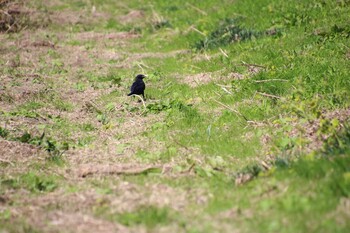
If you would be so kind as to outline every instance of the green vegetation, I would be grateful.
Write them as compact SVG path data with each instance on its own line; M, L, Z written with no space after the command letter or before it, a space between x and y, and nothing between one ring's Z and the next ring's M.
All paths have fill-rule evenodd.
M171 232L345 232L349 229L350 171L350 68L349 27L350 2L329 0L280 1L276 0L168 1L59 0L49 4L36 1L22 3L32 11L13 11L9 2L0 3L0 70L0 178L0 231L27 232L47 231L70 232L78 228L88 232L117 231L124 227L132 231ZM146 74L146 103L126 95L135 75L141 73ZM62 226L63 216L69 216L69 223ZM33 205L39 220L33 222ZM87 218L89 224L82 226Z
M44 176L42 173L40 176L35 174L31 172L23 174L21 176L15 179L2 180L1 183L2 186L15 188L24 187L29 190L33 192L50 192L54 190L57 186L55 183L55 177L50 177Z
M160 224L163 225L168 224L172 221L171 220L169 216L169 210L165 208L159 209L155 207L150 206L148 207L142 207L138 210L136 212L126 213L121 214L118 216L111 216L113 221L113 218L124 225L128 226L139 225L143 224L149 228L152 229L158 225Z

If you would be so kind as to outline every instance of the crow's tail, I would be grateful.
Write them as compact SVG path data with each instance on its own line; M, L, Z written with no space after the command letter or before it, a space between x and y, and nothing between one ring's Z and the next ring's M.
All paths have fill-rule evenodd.
M130 96L134 93L130 93L126 96Z

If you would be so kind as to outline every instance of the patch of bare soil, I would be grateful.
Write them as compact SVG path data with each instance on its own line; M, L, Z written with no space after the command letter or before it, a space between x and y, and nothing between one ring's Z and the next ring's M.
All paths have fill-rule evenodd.
M115 191L117 198L110 199L110 203L108 204L113 212L130 212L140 207L146 206L169 207L179 211L184 209L188 203L188 199L192 193L181 190L178 190L165 185L159 184L147 184L143 187L127 182L122 182Z
M32 159L33 156L37 156L44 153L38 147L28 144L15 141L9 141L0 139L0 162L9 163L13 162L14 161L23 161Z
M161 166L149 165L126 164L112 164L104 165L106 164L97 165L93 165L85 164L85 165L78 167L77 171L76 172L79 177L85 177L91 175L97 174L104 175L114 175L112 174L118 175L122 174L129 175L135 175L145 173L149 171L151 171L155 169L161 169Z
M238 73L232 72L226 75L222 75L222 71L216 71L214 72L200 73L193 75L188 75L183 77L181 81L186 84L187 84L191 87L196 87L200 85L204 85L214 81L216 82L232 80L241 80L247 78L246 75L245 75Z
M1 116L0 119L3 123L3 125L0 125L2 127L8 131L9 131L11 136L14 137L20 137L26 132L33 133L37 131L36 126L37 125L41 123L43 123L44 118L39 118L41 117L36 118L32 118L20 116L15 116L17 117L6 118L5 116L3 120Z
M106 21L111 16L106 12L104 12L96 11L96 8L92 7L91 9L87 9L82 11L75 11L67 10L61 11L49 12L49 16L51 23L61 25L74 25L79 24L84 25L92 24L96 23L100 21Z
M27 207L34 206L39 209L47 209L53 206L55 206L58 210L66 212L73 213L78 211L84 213L88 213L89 211L99 200L103 198L103 194L99 194L92 190L82 191L75 193L71 193L65 194L62 190L58 190L50 193L44 193L39 196L31 196L24 192L26 191L19 191L25 198L16 201L21 204L21 207ZM11 193L9 193L4 196L11 200ZM72 180L72 182L79 182L76 180ZM69 179L73 177L68 177Z
M327 139L330 135L323 132L321 136L318 132L321 127L321 120L330 120L335 119L339 120L340 124L338 128L343 127L343 123L350 120L350 109L339 109L334 111L328 112L324 112L322 118L312 121L307 122L302 125L294 125L293 129L290 134L291 137L299 137L304 138L308 140L307 145L303 146L303 150L307 153L317 150L321 149L323 144Z
M138 232L144 229L139 227L127 228L115 222L107 221L95 216L94 212L100 208L108 210L107 214L117 214L134 211L141 207L147 206L168 207L178 211L184 211L188 206L188 202L193 202L201 206L209 201L210 195L197 189L189 189L185 190L173 188L163 184L146 183L145 185L141 186L127 182L119 182L121 183L108 186L113 190L108 194L102 194L92 190L94 189L67 194L60 190L50 193L44 193L39 196L30 196L25 190L21 191L23 198L16 200L12 192L7 192L1 197L5 205L15 200L17 204L8 208L11 212L12 220L25 216L27 221L35 228L47 230L49 232L63 231L68 232L80 232L80 229L85 232L105 231ZM75 184L83 181L75 180ZM66 178L71 180L71 177Z
M136 162L135 153L139 150L146 150L150 152L163 149L163 145L154 140L150 140L140 134L146 130L155 122L162 120L161 115L153 116L151 115L142 117L131 114L126 116L120 114L120 117L124 117L127 119L122 122L116 122L118 118L119 113L114 113L113 127L111 127L107 130L99 130L97 133L98 140L88 147L82 148L78 148L74 150L70 150L67 157L72 164L86 164L90 166L93 165L115 163Z
M130 39L137 38L141 35L135 33L129 32L124 32L106 33L88 32L81 32L83 33L78 33L75 35L75 39L80 41L89 40L111 40L126 39Z
M178 211L185 209L189 201L194 199L196 204L201 204L205 203L209 200L209 196L203 192L196 190L185 190L175 189L166 185L160 184L147 184L141 186L127 182L121 182L115 186L109 185L112 190L110 194L101 194L91 190L82 191L70 194L66 194L59 190L54 192L35 197L27 197L17 201L24 207L34 206L39 209L46 209L55 206L57 210L69 213L79 212L87 214L94 210L97 207L102 207L105 205L109 207L112 213L116 213L131 212L142 206L170 207ZM7 194L3 197L6 199L11 200L11 194ZM85 182L85 180L78 180L80 179L72 181L73 183L81 182Z
M24 75L21 77L2 77L1 79L4 89L0 90L0 94L6 94L12 97L12 101L16 101L18 103L22 103L36 95L40 94L41 92L45 91L46 87L47 86L39 81L37 81L39 76L32 75L28 74L29 75Z
M245 76L242 74L235 72L231 72L233 73L230 73L227 75L228 79L235 80L240 80L245 79Z
M334 130L339 130L344 127L344 124L350 122L350 109L338 109L334 111L323 112L321 118L311 121L307 121L302 123L296 118L294 122L288 122L293 126L291 131L286 132L286 136L299 139L303 143L301 146L295 147L285 152L290 155L300 154L300 152L306 154L315 151L321 150L326 140L331 136L330 133L325 132L321 133L319 132L321 128L321 121L325 120L330 122L334 119L339 120L339 126ZM265 134L260 137L261 144L263 145L262 153L263 157L256 158L252 161L256 162L260 164L261 168L267 170L271 169L272 165L275 161L275 155L271 154L271 135ZM237 175L235 181L236 185L244 184L254 178L253 174L249 173L241 173ZM280 125L268 122L262 122L248 121L249 125L252 127L267 127L280 128ZM249 135L245 135L245 137L250 137Z
M63 47L58 49L60 54L62 54L63 57L65 62L65 65L69 67L73 72L78 69L85 68L90 70L95 69L96 69L96 65L92 57L91 57L89 52L82 46L73 46L67 45Z
M261 65L255 64L250 64L244 63L240 66L244 66L247 67L247 70L250 75L254 75L264 70L265 68L266 70L266 67Z
M47 14L38 10L30 8L27 0L17 1L12 1L4 0L0 2L0 31L7 33L11 32L18 32L25 29L30 28L37 28L44 27L48 26L50 20L49 19Z
M120 17L119 18L121 23L125 23L125 24L134 22L144 19L145 15L145 13L143 11L139 10L131 10L129 13Z
M214 80L215 80L212 73L201 73L197 74L184 77L183 82L187 84L192 87L196 87L197 86L206 84Z
M290 123L293 127L291 131L287 133L290 138L299 138L303 143L303 145L293 149L289 150L288 153L292 155L301 151L305 154L315 151L321 150L324 143L331 135L326 133L319 134L319 131L321 127L321 120L326 120L330 121L336 118L339 122L339 127L335 130L340 130L346 122L349 123L350 117L350 109L338 109L334 111L323 112L321 118L311 121L307 121L301 124L299 121L291 122ZM268 170L272 167L271 164L275 160L275 156L271 155L271 136L266 134L261 137L260 142L264 145L263 154L266 154L265 158L262 161L260 157L258 160L264 169ZM250 174L242 174L237 177L236 184L244 183L252 178ZM250 122L251 126L256 127L260 127L268 125L271 127L279 128L280 126L275 124L260 122Z
M83 24L86 19L85 14L87 13L83 12L65 11L61 11L59 12L51 13L50 18L53 23L60 24L79 24L77 23Z
M11 1L4 0L0 1L0 32L15 32L23 28L23 20L24 22L26 16L26 12L23 9L23 2Z
M83 233L88 232L100 232L104 233L115 232L120 232L124 233L131 232L129 229L120 224L119 224L104 220L95 218L95 217L89 215L78 213L68 213L57 211L55 211L48 214L46 221L48 221L48 225L45 227L49 229L52 228L62 231L63 229L68 230L68 232L75 232L79 233L79 232Z
M32 205L34 206L18 207L10 207L9 209L14 217L10 220L13 221L17 218L21 218L26 215L26 220L29 225L35 229L39 229L44 232L102 232L121 232L125 233L130 232L138 232L127 228L120 224L113 222L97 218L90 214L79 212L70 212L58 210L48 210ZM51 204L54 206L54 203Z

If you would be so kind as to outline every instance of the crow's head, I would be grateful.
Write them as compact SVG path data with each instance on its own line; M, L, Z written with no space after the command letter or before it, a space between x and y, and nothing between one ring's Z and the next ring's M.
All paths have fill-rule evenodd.
M141 79L141 80L146 77L146 76L142 74L138 74L135 78L135 80Z

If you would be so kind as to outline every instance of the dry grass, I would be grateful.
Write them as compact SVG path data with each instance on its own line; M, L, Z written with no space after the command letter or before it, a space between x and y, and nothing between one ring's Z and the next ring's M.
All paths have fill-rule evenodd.
M4 140L0 140L0 162L12 165L16 162L27 162L32 160L36 157L39 157L45 153L38 148L38 147L24 143L11 141Z

